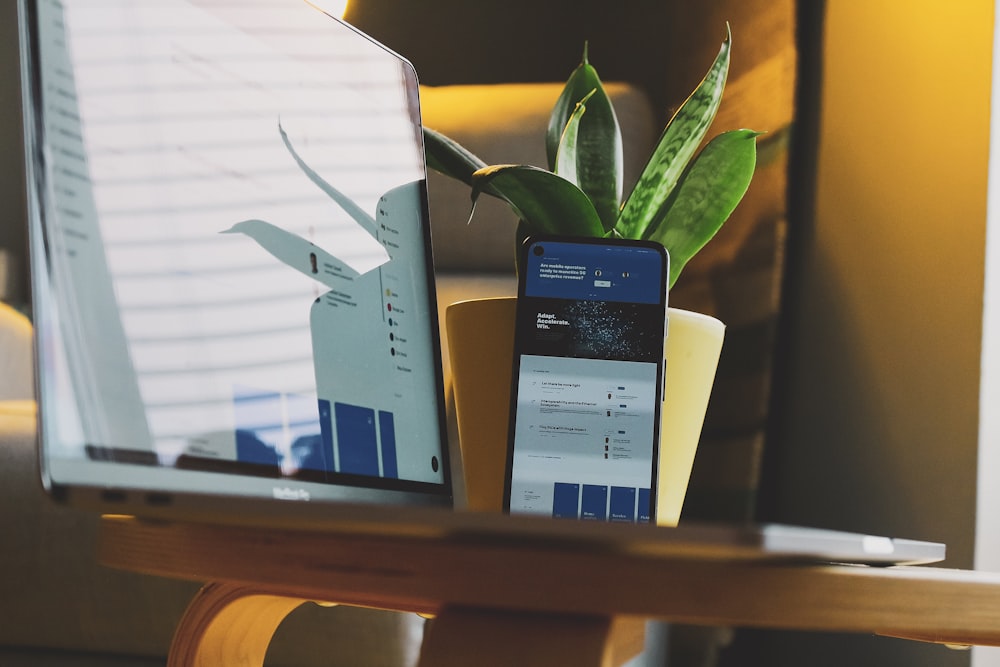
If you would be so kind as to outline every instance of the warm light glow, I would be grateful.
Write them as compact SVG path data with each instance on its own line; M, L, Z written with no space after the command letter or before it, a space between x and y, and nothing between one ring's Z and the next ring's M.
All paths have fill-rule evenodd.
M313 4L325 12L331 15L343 18L346 12L349 0L309 0L311 4Z

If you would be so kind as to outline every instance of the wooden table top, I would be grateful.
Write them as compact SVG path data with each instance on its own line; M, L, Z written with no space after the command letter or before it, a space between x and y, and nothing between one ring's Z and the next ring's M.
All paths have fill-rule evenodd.
M110 566L177 578L250 584L262 592L312 600L434 614L449 606L524 612L654 618L683 623L873 633L952 644L1000 645L1000 574L917 566L878 567L825 563L809 557L774 557L732 532L706 526L671 528L558 521L434 510L366 509L352 517L348 507L317 525L260 526L146 521L128 517L103 518L100 560Z

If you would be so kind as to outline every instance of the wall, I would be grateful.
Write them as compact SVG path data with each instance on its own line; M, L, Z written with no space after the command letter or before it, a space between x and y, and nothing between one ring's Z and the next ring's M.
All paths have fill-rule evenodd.
M986 273L984 283L983 336L980 391L980 416L975 559L975 568L990 571L1000 571L1000 485L996 483L1000 476L1000 413L995 408L1000 402L1000 136L995 133L991 139L986 254ZM973 652L972 664L976 667L1000 667L1000 648L977 647ZM991 124L993 128L1000 128L1000 68L994 68L993 75ZM994 26L994 62L1000 52L1000 34Z
M824 18L814 215L793 230L789 252L793 269L787 291L786 365L779 377L777 414L768 465L770 519L828 527L946 541L951 567L972 565L975 510L980 347L986 208L993 0L969 0L961 3L827 0ZM967 664L968 654L876 637L786 635L772 639L774 657L780 664Z
M925 0L907 3L908 13L897 3L830 0L827 4L814 221L792 240L801 261L787 296L797 339L791 347L782 422L775 433L781 444L780 518L866 531L888 531L949 542L952 566L971 566L987 176L992 15L992 0L947 4Z

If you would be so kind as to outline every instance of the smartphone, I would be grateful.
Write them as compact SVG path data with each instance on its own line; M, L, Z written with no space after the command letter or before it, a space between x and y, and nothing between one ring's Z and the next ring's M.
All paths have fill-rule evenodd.
M534 236L521 245L504 504L509 513L620 522L655 522L656 479L661 405L663 394L669 256L660 244L645 241Z

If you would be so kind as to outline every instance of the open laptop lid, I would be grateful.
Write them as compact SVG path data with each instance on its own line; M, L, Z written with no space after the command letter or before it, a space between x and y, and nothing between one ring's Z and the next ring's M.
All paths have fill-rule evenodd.
M450 505L450 485L416 75L409 63L311 4L296 0L20 0L30 233L44 483L62 499L104 509L142 513L189 505L197 512L239 498Z

